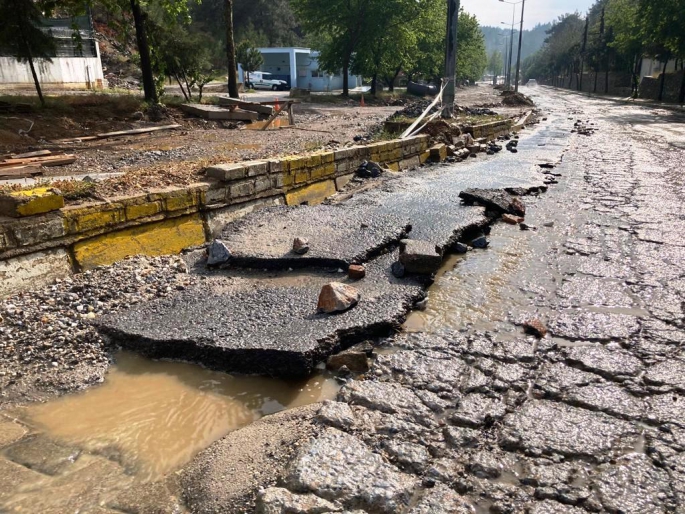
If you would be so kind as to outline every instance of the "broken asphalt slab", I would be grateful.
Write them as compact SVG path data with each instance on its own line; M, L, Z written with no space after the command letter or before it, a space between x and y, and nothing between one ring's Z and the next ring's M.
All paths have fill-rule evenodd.
M222 233L222 240L232 252L231 266L276 269L310 267L341 267L346 269L349 264L366 262L407 235L411 227L407 214L381 213L373 203L354 202L342 204L309 206L278 206L262 209L225 226ZM294 238L301 238L308 241L309 250L301 256L292 251Z
M269 281L217 275L208 278L204 283L168 297L133 306L124 312L102 318L97 324L98 328L116 344L154 358L169 358L197 362L218 370L286 377L301 377L310 374L317 363L336 351L368 338L387 335L397 329L413 305L425 296L422 282L417 279L396 279L389 270L397 255L388 254L367 264L367 277L353 284L362 297L354 308L339 314L316 314L317 300L321 287L333 280L347 282L343 275L326 273L312 274L298 280L294 274Z

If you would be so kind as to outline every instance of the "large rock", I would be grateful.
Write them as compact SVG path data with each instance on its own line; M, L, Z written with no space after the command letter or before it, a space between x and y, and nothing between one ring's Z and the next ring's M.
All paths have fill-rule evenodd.
M416 478L399 472L357 438L333 428L327 428L322 435L305 446L292 464L286 478L286 486L293 491L304 493L313 493L318 496L333 501L337 501L349 509L361 508L370 512L385 513L396 513L406 508L418 484Z
M502 189L485 189L469 188L459 193L459 197L468 205L477 204L485 207L500 214L508 213L517 216L521 216L525 215L525 206L519 199Z
M434 273L440 268L442 261L442 256L437 250L435 244L425 241L420 241L409 239L403 239L400 244L400 249L399 262L403 265L406 272L420 274L429 275Z
M358 290L345 284L338 282L332 282L323 286L318 299L317 307L317 311L326 313L341 312L345 311L355 306L360 301L360 294Z
M229 249L223 241L215 239L209 247L208 250L208 255L207 264L211 266L222 264L228 261L231 257L231 253Z

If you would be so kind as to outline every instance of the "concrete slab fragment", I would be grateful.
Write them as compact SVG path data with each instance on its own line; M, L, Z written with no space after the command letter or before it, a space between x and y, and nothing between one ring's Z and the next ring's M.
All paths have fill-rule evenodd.
M194 287L170 297L135 306L127 311L100 319L97 326L118 344L154 358L171 358L199 362L216 369L285 377L295 377L308 375L317 363L336 351L372 336L388 334L399 326L414 302L423 298L424 292L418 280L399 280L392 276L390 267L396 256L386 255L367 265L367 279L353 283L361 294L361 299L355 308L339 314L316 314L317 300L321 286L331 280L331 273L310 274L301 276L285 273L276 278L259 280L219 276L210 277L201 287ZM341 274L334 279L344 282L350 280Z
M48 283L55 279L69 275L72 270L67 253L63 248L42 252L38 252L5 260L0 260L0 295L8 295L12 293L39 287Z
M406 216L392 215L381 216L376 214L374 205L351 208L346 204L331 205L283 207L266 208L227 225L223 231L222 239L235 255L231 265L281 269L316 265L346 268L349 263L365 262L389 245L405 236L409 228L409 220ZM292 250L293 240L298 237L308 240L310 249L305 255L297 255Z

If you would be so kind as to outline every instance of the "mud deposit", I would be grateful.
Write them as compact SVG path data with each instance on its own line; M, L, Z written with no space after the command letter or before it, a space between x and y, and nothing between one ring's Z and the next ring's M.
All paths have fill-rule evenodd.
M196 453L231 431L253 422L266 415L334 397L340 387L335 381L318 372L306 380L292 382L260 377L236 376L210 371L194 365L176 362L151 361L123 351L116 356L116 365L112 367L102 385L43 404L35 404L9 412L0 423L1 428L10 427L21 437L4 448L0 462L0 474L10 470L19 484L6 479L0 487L0 507L9 511L38 512L65 512L73 506L80 512L102 503L116 504L118 495L130 486L155 482L190 461ZM85 471L95 479L102 479L102 485L84 496L82 482ZM53 491L55 495L45 495L44 491Z

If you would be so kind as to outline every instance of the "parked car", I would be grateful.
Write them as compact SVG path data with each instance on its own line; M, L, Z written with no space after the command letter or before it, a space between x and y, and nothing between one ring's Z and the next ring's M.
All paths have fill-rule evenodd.
M526 82L526 86L531 87L536 87L538 84L536 80L534 79L529 79L527 83Z
M272 74L267 72L257 71L249 73L249 80L246 84L247 89L267 89L275 91L277 90L282 91L289 89L286 81L272 78Z

